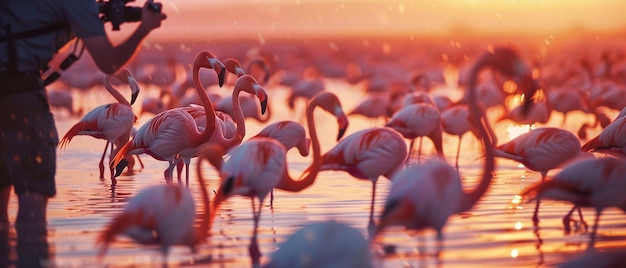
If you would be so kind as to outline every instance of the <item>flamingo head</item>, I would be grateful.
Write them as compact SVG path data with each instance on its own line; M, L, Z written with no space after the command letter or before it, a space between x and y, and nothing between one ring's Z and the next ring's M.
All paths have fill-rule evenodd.
M236 59L232 58L228 58L223 61L225 67L227 71L237 76L237 77L241 77L242 75L246 74L243 68L240 63Z
M260 101L262 115L266 113L268 100L268 95L264 88L260 85L254 77L246 74L238 78L234 86L235 90L240 90L255 95Z
M138 83L131 74L128 77L128 83L131 89L131 99L130 103L132 106L137 99L140 89Z
M348 120L347 116L343 110L340 102L337 96L330 92L322 92L313 99L309 105L309 107L319 106L319 107L332 114L337 118L339 127L339 132L337 137L337 141L341 139L345 133L348 126Z
M221 88L223 86L225 79L225 74L226 68L224 64L215 57L215 55L210 52L206 51L200 51L196 56L194 62L193 73L194 77L197 77L199 68L201 67L214 69L217 74L218 78L218 84Z
M480 58L475 68L481 68L484 66L488 66L503 73L511 78L515 82L517 86L514 92L510 92L508 93L524 94L523 111L525 115L529 111L532 104L532 97L539 88L539 85L532 75L532 70L524 63L522 59L514 49L507 47L495 47L497 48L492 48Z

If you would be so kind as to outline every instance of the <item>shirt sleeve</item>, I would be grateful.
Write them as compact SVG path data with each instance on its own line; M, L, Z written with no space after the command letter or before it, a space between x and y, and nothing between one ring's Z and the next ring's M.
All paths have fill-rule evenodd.
M103 23L99 17L99 9L95 0L68 0L64 2L64 14L72 32L79 38L86 38L106 35Z

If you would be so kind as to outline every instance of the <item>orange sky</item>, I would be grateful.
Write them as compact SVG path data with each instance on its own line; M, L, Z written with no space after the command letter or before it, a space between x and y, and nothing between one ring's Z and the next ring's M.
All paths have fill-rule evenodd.
M162 0L168 19L159 30L151 35L152 39L191 38L198 40L212 40L243 36L254 38L265 38L276 36L307 36L356 34L360 35L390 33L396 33L409 35L433 34L442 35L454 31L488 33L534 32L544 34L553 34L566 30L577 30L584 29L594 32L619 31L624 29L626 25L623 13L626 9L626 1L616 0L452 0L409 1L377 0L362 1L350 0L337 1L327 0L239 0L217 1L195 0ZM131 5L141 5L138 0Z

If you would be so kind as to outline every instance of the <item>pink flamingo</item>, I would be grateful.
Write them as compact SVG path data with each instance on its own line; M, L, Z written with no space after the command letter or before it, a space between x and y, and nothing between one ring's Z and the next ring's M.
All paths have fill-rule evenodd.
M386 201L375 235L380 234L387 226L398 225L404 226L410 229L421 230L427 228L433 228L437 231L438 247L438 254L441 249L443 238L443 229L450 215L470 210L480 199L488 189L493 176L495 165L494 147L496 143L489 121L480 105L476 95L476 85L477 75L483 68L488 67L523 80L532 79L530 73L513 50L506 48L497 48L490 52L483 54L473 66L469 78L468 103L473 124L477 126L478 135L482 140L485 153L485 160L483 173L479 183L473 191L464 192L458 172L443 159L435 158L427 163L413 165L402 171L393 177L393 183Z
M221 112L218 117L215 111L215 120L218 124L214 127L220 131L215 131L208 142L211 143L219 143L222 147L224 152L228 152L231 148L240 144L246 134L245 125L245 121L239 100L239 94L242 91L252 94L258 98L261 105L262 113L266 112L268 97L266 92L256 80L250 75L242 75L237 80L235 84L231 99L235 115L236 131L235 135L231 135L232 125L233 121L227 115ZM186 181L188 184L190 159L196 156L198 147L191 147L183 150L179 153L179 162L176 163L180 172L181 164L184 164L186 171ZM206 127L205 112L199 105L179 108L190 114L196 121L197 126L202 128ZM197 90L203 90L201 87Z
M459 166L458 166L461 144L462 139L466 132L471 132L475 137L479 136L477 135L476 128L472 123L468 106L464 104L456 104L446 109L441 113L441 117L443 132L449 134L458 136L458 142L455 162L455 166L458 170Z
M387 115L388 115L390 107L390 98L388 92L370 92L365 99L349 112L348 116L356 115L360 115L366 118L372 119L375 123L377 118L382 117L384 122L386 123L388 119Z
M139 128L134 138L125 144L115 156L111 164L116 167L126 156L145 153L150 155L155 159L169 162L169 166L165 173L165 178L167 182L171 182L172 178L173 168L179 155L183 150L196 147L208 141L216 130L216 127L207 127L200 131L194 118L187 112L182 109L170 109L158 114ZM225 69L222 63L211 53L207 51L201 51L196 55L193 67L195 76L201 67L213 69L219 73L220 80L220 84L223 84ZM215 126L216 122L213 107L206 92L198 86L195 88L202 99L202 103L204 107L207 126ZM196 76L194 80L198 81Z
M622 194L626 186L626 160L619 158L606 157L608 158L594 158L582 160L567 166L557 174L550 180L544 181L537 183L522 193L523 196L529 196L532 198L544 198L571 202L577 207L590 207L595 208L596 216L588 245L589 250L594 248L600 215L605 208L616 207L626 211L626 195Z
M322 162L321 170L336 170L348 172L349 174L358 179L371 181L372 185L372 194L368 229L372 230L374 226L373 215L376 188L376 184L379 176L383 175L389 179L396 173L402 169L407 157L407 147L405 141L399 133L390 128L374 127L356 132L339 141L336 145L325 154L321 156Z
M603 153L622 158L626 157L626 117L622 116L626 112L626 108L621 111L619 116L602 130L599 135L586 142L581 149L584 151Z
M87 113L82 119L70 128L61 140L60 147L65 148L75 135L88 135L100 139L107 140L99 164L100 178L104 178L104 158L110 143L110 149L109 160L112 160L116 143L126 142L129 139L132 127L136 119L131 106L135 101L140 90L137 83L128 69L124 68L112 76L129 85L132 93L130 104L111 84L111 76L107 75L104 78L104 83L106 90L119 102L101 105ZM114 168L110 166L111 178L112 184L116 183Z
M97 243L100 247L98 257L103 258L110 244L115 240L116 236L123 234L141 244L160 244L164 265L171 246L176 245L188 245L194 253L195 246L204 241L210 228L210 203L205 181L201 172L201 162L206 158L209 162L220 164L215 158L222 158L221 148L211 147L206 147L202 157L199 161L197 168L199 185L204 206L204 216L197 216L202 219L200 226L194 229L194 225L196 216L194 199L190 190L180 185L166 184L151 186L142 190L128 201L127 205L122 213L114 217L100 233L97 239Z
M501 116L496 122L500 122L507 119L519 124L528 124L529 127L537 123L542 124L546 124L549 120L552 110L551 106L546 100L542 90L537 92L540 97L534 98L532 108L525 111L526 107L519 106L514 108L507 113Z
M495 150L495 156L513 160L522 164L527 168L534 171L540 171L543 182L549 171L556 168L561 167L570 161L581 155L580 143L577 137L569 131L563 129L550 127L534 129L521 135L512 140L507 143L497 146ZM538 214L540 199L537 199L535 210L533 216L533 221L536 225L539 221Z
M370 268L374 267L368 243L359 230L346 224L333 220L317 222L308 224L295 232L286 239L272 255L267 263L261 267L267 268L280 267L353 267Z
M434 145L438 156L444 157L442 141L442 126L441 115L437 107L431 104L423 103L419 103L406 106L394 114L386 126L392 128L400 133L403 137L411 140L409 147L409 151L407 159L407 164L413 149L415 139L419 137L420 141L418 152L418 163L421 159L422 141L424 136L430 138Z
M70 116L81 116L83 113L83 107L80 107L77 111L74 107L74 102L73 97L69 89L55 89L51 90L46 91L48 99L49 105L52 107L54 107L67 110Z
M258 263L260 256L257 241L257 230L263 201L273 188L294 192L300 191L312 185L321 167L320 146L313 118L313 111L317 106L338 117L339 129L338 140L344 134L347 127L347 119L336 96L330 92L316 96L312 101L307 109L307 124L310 133L313 152L313 164L304 172L299 180L292 179L287 170L286 153L285 147L276 139L264 137L254 137L228 152L229 157L223 164L219 163L215 164L216 168L220 166L219 172L222 182L214 199L212 219L223 201L233 195L240 195L250 197L252 207L254 226L253 233L249 250L253 263ZM258 209L255 202L256 198L259 202Z

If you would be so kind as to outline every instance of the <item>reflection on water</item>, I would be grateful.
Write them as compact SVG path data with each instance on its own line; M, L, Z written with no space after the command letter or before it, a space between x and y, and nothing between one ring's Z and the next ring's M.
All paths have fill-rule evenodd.
M531 220L534 202L528 203L517 195L526 187L540 179L540 173L531 172L511 161L498 159L495 177L488 193L470 212L451 216L444 230L443 251L437 257L435 232L430 230L418 233L391 228L378 238L373 247L376 265L382 267L458 267L483 266L529 267L555 265L585 251L589 235L584 229L575 227L570 234L565 236L561 219L572 207L567 204L546 200L541 204L539 228L534 228ZM146 168L132 176L120 177L114 193L110 190L110 180L98 178L98 163L105 142L88 137L76 137L66 149L59 151L57 179L58 195L50 200L48 216L47 245L51 263L59 267L159 265L161 258L158 246L142 246L122 237L112 244L103 260L97 261L96 237L110 219L124 208L128 199L140 190L150 185L164 183L162 175L167 164L142 155ZM261 263L265 263L268 257L288 235L309 222L331 219L336 219L356 227L366 235L371 188L371 182L354 179L343 172L321 172L314 186L298 194L277 191L273 209L264 204L258 232L258 245L262 254ZM180 246L173 247L169 256L169 264L209 267L250 267L248 247L253 228L250 200L240 197L233 197L223 204L214 223L209 241L199 246L197 254L191 253L188 247ZM623 247L626 234L626 221L622 212L616 209L607 209L603 215L598 234L597 249ZM474 188L482 168L479 142L473 138L463 140L460 167L466 189ZM349 110L359 102L359 98L350 98L351 86L335 81L329 81L344 103L344 109ZM4 260L14 258L13 254L20 253L21 234L19 230L3 234L9 244L18 248L7 251L6 245L0 245ZM323 123L324 118L320 118L322 150L328 150L334 143L335 127L333 123ZM300 174L311 161L292 150L288 156L290 172ZM290 113L280 113L284 92L276 88L269 93L276 107L274 121L292 119ZM375 214L379 215L391 183L383 177L378 183ZM444 151L449 160L453 161L457 143L457 137L444 136ZM207 164L204 173L209 180L210 193L217 189L219 181L214 171ZM77 120L58 115L57 124L59 133L63 134ZM349 133L370 126L372 122L352 117ZM189 185L197 202L201 199L194 173ZM247 138L257 133L263 125L249 121ZM508 133L506 124L496 125L496 130L503 142ZM583 212L589 222L594 218L593 211L584 208ZM10 206L10 215L15 215L17 204L12 198ZM425 152L435 152L430 143L424 143ZM44 243L27 250L42 250ZM146 117L142 117L139 122L145 122Z

